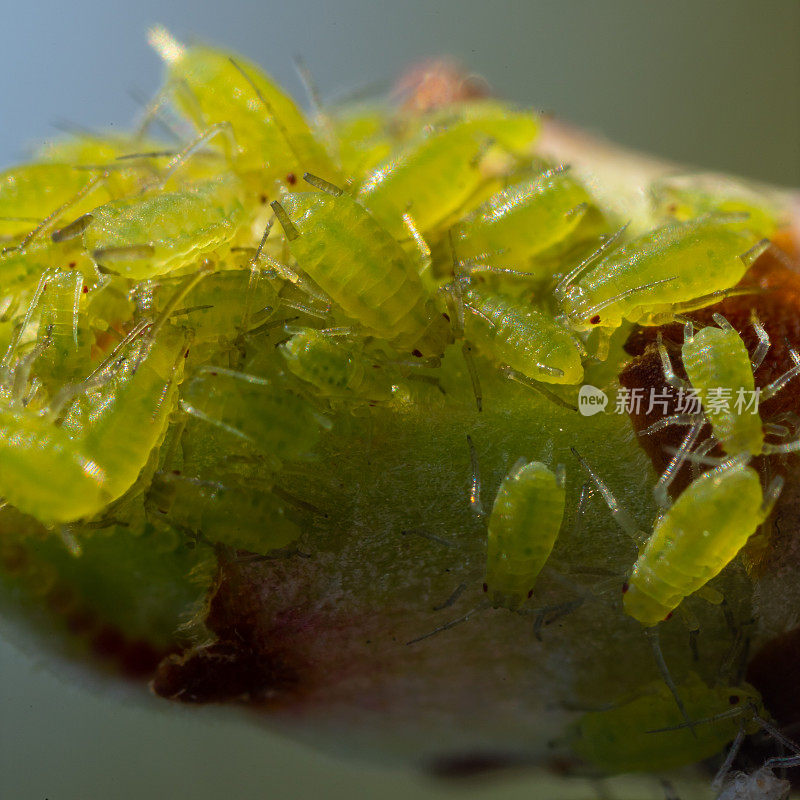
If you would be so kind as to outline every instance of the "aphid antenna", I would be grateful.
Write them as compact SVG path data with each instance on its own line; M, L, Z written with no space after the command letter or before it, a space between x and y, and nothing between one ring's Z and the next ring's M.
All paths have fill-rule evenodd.
M471 383L478 413L482 411L482 391L477 366L475 362L473 346L469 342L465 340L462 345L461 351Z
M329 514L315 505L300 498L279 486L272 486L272 493L300 510L310 513L315 516L326 519L329 518Z
M210 262L204 261L200 266L195 273L185 278L167 302L158 316L154 321L150 333L150 339L154 338L168 320L182 300L208 275L213 271L213 267Z
M616 245L624 234L631 222L627 222L604 241L600 245L597 249L562 278L553 291L554 295L558 297L563 294L576 278L602 256Z
M329 305L324 308L319 309L307 304L285 298L281 298L281 303L282 305L310 316L320 319L324 319L331 313L331 306Z
M163 174L158 179L143 186L138 194L143 195L154 189L162 189L175 172L207 143L218 135L223 135L227 137L234 152L238 148L232 125L225 120L211 125L203 131L181 151L174 156L170 162L165 166Z
M83 198L91 193L101 182L107 178L108 175L105 171L93 177L79 190L68 200L46 217L15 246L3 250L1 255L9 251L21 251L34 239L40 234L48 229L52 224L56 220L67 210L73 206ZM55 231L51 236L52 241L62 241L55 238Z
M455 548L458 546L451 541L443 537L430 533L426 528L414 528L402 530L400 532L402 536L418 536L435 543L448 548Z
M166 134L177 142L181 142L183 138L176 128L166 119L165 111L170 95L170 87L163 88L150 100L135 87L129 87L127 93L139 107L143 108L141 120L135 130L134 137L137 141L143 139L152 123L157 123ZM101 134L92 134L98 139L102 138Z
M745 727L741 725L734 740L731 745L725 759L719 768L711 782L711 789L718 792L722 789L725 779L730 771L734 761L740 750L746 735Z
M509 380L519 383L539 393L555 404L563 408L572 412L578 413L578 408L538 382L508 365L501 365L499 368L500 373Z
M676 388L687 388L687 382L677 376L674 370L669 353L664 343L662 332L658 330L657 337L657 348L661 361L663 374L667 382L672 386ZM691 341L693 337L691 325L691 321L687 321L684 330L684 341Z
M689 452L684 455L684 460L698 466L717 467L727 462L728 458L716 458L708 456L707 452L711 450L718 442L712 437L708 438L693 452ZM668 445L663 447L664 452L673 456L679 454L680 448ZM705 446L711 439L711 444L706 451ZM702 452L700 448L704 448Z
M273 107L256 84L252 78L238 63L234 58L230 57L230 62L234 67L242 76L252 89L267 111L283 139L288 148L295 158L297 162L302 163L302 157L297 151L287 130L283 122L276 113Z
M481 518L485 517L485 511L480 498L481 484L477 452L471 437L468 433L466 437L469 450L471 471L471 478L469 499L470 509L476 517Z
M691 427L677 451L672 457L665 470L657 481L653 491L654 497L658 505L662 508L666 508L670 506L669 488L686 460L688 455L698 438L705 422L705 418L701 417L693 422Z
M153 324L152 320L144 319L138 322L117 344L108 356L102 361L84 381L90 381L100 377L114 368L120 360L120 356L123 350L128 347L150 329Z
M593 317L601 311L611 305L629 297L648 291L651 289L677 280L677 276L672 276L667 278L662 279L628 289L613 296L581 312L582 317L586 319Z
M490 601L484 601L472 609L462 616L447 623L427 633L408 641L406 645L412 645L418 643L464 623L468 621L475 615L484 611L491 607Z
M665 661L660 644L660 639L658 627L644 629L645 636L649 641L651 645L656 665L666 686L672 695L679 710L691 732L694 738L698 738L694 728L695 723L690 718Z
M766 400L772 397L780 391L794 378L800 374L800 354L787 342L788 350L794 365L780 376L770 383L762 388L760 392L760 398Z
M696 424L699 420L704 419L702 414L673 414L656 421L647 427L638 432L637 436L649 436L671 426L677 426L692 425Z
M16 328L0 364L0 386L5 385L8 380L11 362L15 355L20 344L21 338L30 323L33 314L38 306L43 292L48 282L52 277L53 271L48 269L40 278L33 295L29 303L22 321Z
M212 417L182 399L180 401L180 408L186 413L212 425L240 439L249 443L253 443L253 439L245 433L234 427Z
M591 478L610 510L615 521L622 530L638 543L644 542L648 535L642 531L632 516L617 500L611 491L599 475L575 448L571 447L571 452Z

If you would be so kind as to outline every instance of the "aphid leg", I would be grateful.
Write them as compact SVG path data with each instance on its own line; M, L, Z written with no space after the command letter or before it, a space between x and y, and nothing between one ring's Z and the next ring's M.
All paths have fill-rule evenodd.
M630 223L626 223L613 234L603 241L597 249L562 278L553 291L556 298L560 297L579 275L587 269L598 259L605 253L616 245L621 238Z
M762 425L764 433L773 436L784 439L788 438L791 432L787 426L777 423L771 422L767 422Z
M588 483L584 483L581 488L578 504L577 504L572 527L573 536L578 534L583 524L583 520L589 500L593 494L593 487Z
M478 460L476 449L471 437L468 433L466 437L470 455L471 471L470 496L470 508L473 514L479 518L485 516L485 512L480 497L481 484Z
M566 401L558 395L522 373L507 365L501 365L499 368L500 373L508 379L517 382L534 390L546 397L550 401L564 408L573 412L578 412L578 408Z
M685 425L691 425L695 424L702 419L702 415L692 414L674 414L663 418L657 421L646 428L642 429L638 435L643 436L652 434L674 425L680 426Z
M657 335L657 346L662 365L663 373L668 384L676 388L687 388L687 383L676 375L673 368L670 356L663 341L663 337L660 330ZM683 338L686 340L686 331ZM690 333L689 340L692 338ZM688 325L692 325L689 321Z
M432 607L432 610L437 611L443 610L450 607L455 604L455 603L467 588L467 584L462 581L448 597L446 600L439 604Z
M716 447L718 443L716 439L713 435L711 435L698 445L695 449L692 455L696 457L691 459L692 476L694 480L699 476L701 463L700 459L706 456Z
M231 123L222 121L211 125L203 131L191 142L185 148L179 152L165 165L163 173L158 180L145 185L139 192L143 194L154 189L161 189L178 169L187 161L204 145L218 135L223 134L228 140L234 152L237 146Z
M678 615L686 626L689 634L689 640L690 648L692 653L693 661L699 662L698 639L700 629L700 625L696 615L686 603L682 603L677 610Z
M745 726L741 725L737 734L730 747L725 759L712 780L711 785L712 790L716 791L720 791L738 753L744 741L746 734Z
M408 231L411 238L415 244L418 255L418 273L420 277L424 279L430 276L432 264L431 250L418 228L411 214L407 211L403 216L403 223Z
M478 412L482 412L482 393L480 381L473 353L473 346L465 340L462 346L462 354L465 362L472 386Z
M694 723L689 717L684 704L680 696L666 664L660 644L660 639L657 626L653 628L645 629L645 636L649 639L657 667L667 687L675 700L676 704L695 739L697 735L694 729Z
M67 551L74 557L80 557L83 551L80 543L73 533L70 525L62 525L60 529L61 538Z
M654 496L658 504L663 508L667 508L670 504L668 490L676 475L687 459L687 455L691 450L697 439L704 424L704 419L702 418L693 424L677 451L671 459L664 472L659 478L654 488Z
M779 475L774 477L765 491L761 511L763 518L766 519L772 511L782 491L784 483L784 478Z
M311 173L306 172L303 176L303 180L312 186L334 197L340 197L343 193L343 189L328 181Z
M337 137L335 133L333 120L325 110L317 84L305 62L299 55L294 55L293 60L298 74L308 97L315 124L326 147L330 151L338 158L339 154Z
M789 347L789 353L795 365L769 384L761 389L760 394L760 400L766 400L772 397L782 389L794 378L800 374L800 356L794 348Z
M552 624L578 608L584 603L586 597L582 596L573 600L558 604L550 605L535 609L531 612L518 611L517 613L535 613L535 618L533 628L534 637L538 641L542 641L542 629Z
M755 294L759 294L763 291L757 287L734 287L729 289L719 290L684 302L674 303L671 308L669 314L661 315L653 319L653 324L663 324L674 320L675 316L684 312L690 312L719 302L730 297L745 296Z
M443 625L423 635L408 641L406 645L412 645L434 636L468 621L472 616L485 610L490 607L490 603L486 601L475 607L462 616Z
M786 736L772 724L754 712L753 719L763 730L794 755L789 757L776 757L769 759L765 762L764 767L772 768L775 767L782 768L800 766L800 746L794 741Z
M608 487L594 470L575 448L571 447L571 451L583 468L587 472L594 482L612 514L615 521L622 530L635 540L641 542L647 537L630 514L616 499Z
M662 279L628 289L580 312L582 320L588 320L597 315L607 307L627 298L647 291L658 286L677 280L677 276L672 276L667 278ZM670 318L675 318L672 313Z
M754 373L761 365L771 345L769 334L760 321L754 309L751 318L753 327L759 342L751 359L751 366Z
M603 363L608 357L610 350L610 346L612 335L612 331L602 328L597 331L597 338L594 358Z

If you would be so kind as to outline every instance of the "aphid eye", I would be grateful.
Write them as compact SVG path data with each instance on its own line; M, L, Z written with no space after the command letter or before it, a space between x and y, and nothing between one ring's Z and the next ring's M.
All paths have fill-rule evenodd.
M482 588L483 588L483 592L486 593L488 592L488 585L487 583L483 583Z
M87 285L83 285L82 290L83 293L88 293L89 289Z
M68 267L71 269L76 267L77 265L78 264L74 261L70 261L72 262L69 262Z
M729 698L729 704L734 705L739 704L740 700L739 696L735 695L731 695Z
M181 471L176 469L174 470L172 470L172 474L176 476L177 476L181 475Z
M589 322L593 325L596 325L600 323L601 319L600 315L594 315L594 316L590 318Z
M289 185L294 185L297 183L297 179L296 175L292 172L291 172L286 175L286 180Z
M629 589L629 585L628 582L624 582L622 585L622 594L626 594Z
M527 594L527 598L530 599L533 595L533 588L529 590Z
M669 620L673 616L673 612L671 611L664 617L663 621L665 622Z
M264 205L266 204L268 200L268 196L267 195L262 193L259 198L260 203Z
M414 357L421 358L423 354L422 353L419 349L416 349L411 352Z

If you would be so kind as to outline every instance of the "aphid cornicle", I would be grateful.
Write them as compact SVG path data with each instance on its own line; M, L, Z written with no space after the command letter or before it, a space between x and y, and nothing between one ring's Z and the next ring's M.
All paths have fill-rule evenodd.
M547 313L526 302L476 288L471 288L462 293L465 312L464 336L496 362L509 366L531 379L548 383L571 385L579 383L584 378L580 346L572 332Z
M329 333L309 328L288 330L294 335L279 348L288 369L301 380L311 385L323 397L334 399L353 399L357 398L379 401L390 400L393 394L392 377L389 371L369 359L358 344L345 340L339 341Z
M692 720L708 720L688 728L671 694L660 680L646 687L642 695L607 710L585 713L573 727L574 751L592 765L610 773L668 770L709 757L719 752L737 733L746 715L713 718L739 706L744 711L748 703L760 709L761 697L751 686L708 686L693 672L677 686ZM758 725L750 721L745 728L751 733L758 729Z
M441 356L450 337L449 326L428 296L413 263L399 244L362 206L335 187L331 186L325 191L286 194L280 202L273 202L272 206L286 234L290 251L301 269L354 320L360 323L367 333L394 342L408 350L417 349L424 355Z
M493 605L515 610L530 596L538 576L555 544L563 519L565 504L565 478L563 466L554 473L542 462L523 463L513 468L503 480L498 490L489 519L487 543L486 587L492 598Z
M565 168L549 170L529 180L515 184L498 192L453 227L452 234L456 259L460 261L479 258L481 262L495 266L509 266L539 276L535 263L531 263L531 258L565 240L577 228L592 199L586 190Z
M673 223L647 232L604 255L598 250L599 260L589 260L565 277L554 292L571 326L578 331L602 329L610 334L625 320L644 325L658 325L672 320L676 313L702 307L720 299L719 294L734 287L767 245L739 225L727 223L724 218L707 217L685 223Z
M71 225L68 232L62 232L61 236L82 232L84 246L98 264L107 270L137 280L157 277L227 250L246 218L242 200L242 185L236 177L229 175L219 179L190 185L180 191L155 193L111 202L98 207Z
M205 46L184 47L162 28L156 27L149 32L149 40L167 64L167 79L164 91L184 114L192 120L199 129L218 123L229 123L233 129L237 145L229 155L234 169L240 176L248 176L264 187L277 178L286 181L288 175L297 176L308 170L329 180L338 180L340 176L321 144L316 140L307 122L293 100L254 64L237 56L235 60L227 53Z

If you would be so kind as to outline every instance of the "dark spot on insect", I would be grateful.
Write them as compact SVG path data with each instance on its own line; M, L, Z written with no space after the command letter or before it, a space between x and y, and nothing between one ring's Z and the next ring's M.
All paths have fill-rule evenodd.
M414 357L421 358L423 354L422 353L419 349L416 349L411 352Z
M184 353L184 358L188 358L189 354L189 350L188 347Z
M594 316L590 318L589 322L593 325L596 325L600 323L601 319L600 315L594 315Z
M517 755L498 752L466 752L457 754L450 754L430 759L425 763L424 768L427 773L437 778L453 780L474 778L478 776L483 776L504 770L518 768L526 764L525 759Z
M527 594L527 598L530 599L533 595L533 589L530 589Z
M208 373L212 376L216 376L219 374L215 371L212 371Z
M167 509L161 508L158 509L158 510L160 514L166 516L168 512Z
M741 698L737 695L731 695L728 699L730 705L735 705L739 703Z
M487 583L483 583L483 587L482 585L483 591L484 593L488 592L488 585Z
M268 200L268 196L267 195L262 193L259 198L260 202L262 205L266 204Z
M627 581L622 584L622 594L623 594L627 593L629 589L629 585Z
M291 172L286 175L286 180L289 185L295 185L297 182L297 178L295 174L296 173Z
M72 262L69 262L68 267L71 269L76 267L77 265L78 264L74 261L70 261Z
M664 618L665 619L661 620L665 622L672 618L673 614L673 612L669 612Z
M82 290L83 293L88 293L89 289L87 285L83 285Z
M442 316L447 322L450 322L450 318L448 314L447 313L443 313Z

